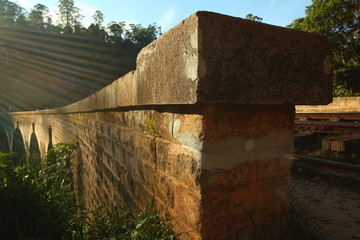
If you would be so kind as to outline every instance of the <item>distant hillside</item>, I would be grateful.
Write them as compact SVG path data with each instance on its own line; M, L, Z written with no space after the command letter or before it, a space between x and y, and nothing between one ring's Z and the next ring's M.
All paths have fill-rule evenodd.
M5 0L0 2L0 111L20 111L60 107L82 99L97 91L128 72L135 69L136 57L141 48L157 38L161 33L160 27L153 25L144 28L139 24L127 24L123 22L112 22L106 26L102 25L104 17L99 10L94 13L94 23L86 28L80 23L81 16L80 9L76 8L73 1L59 1L60 23L54 24L45 5L39 4L34 6L30 13L24 11L22 7L11 1Z
M0 56L0 72L1 106L6 109L19 110L29 110L60 107L81 99L95 92L135 68L136 57L139 49L133 46L129 46L118 49L116 55L110 52L109 46L100 44L94 43L91 38L70 38L66 36L60 35L40 37L36 34L20 31L16 33L7 34L7 38L2 37ZM16 39L16 41L11 41L11 39Z

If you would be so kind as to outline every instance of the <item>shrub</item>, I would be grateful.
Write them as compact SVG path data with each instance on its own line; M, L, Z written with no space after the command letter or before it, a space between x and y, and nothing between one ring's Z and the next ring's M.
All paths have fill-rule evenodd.
M124 208L119 207L104 213L102 207L91 211L82 207L76 200L81 198L74 189L73 178L71 168L71 155L77 145L75 141L67 143L60 143L54 146L43 159L40 165L29 160L30 164L21 166L13 163L11 159L11 154L0 153L0 233L1 239L36 240L62 239L67 240L115 240L119 239L150 240L164 239L168 240L177 239L173 231L167 228L155 211L145 211L135 214Z

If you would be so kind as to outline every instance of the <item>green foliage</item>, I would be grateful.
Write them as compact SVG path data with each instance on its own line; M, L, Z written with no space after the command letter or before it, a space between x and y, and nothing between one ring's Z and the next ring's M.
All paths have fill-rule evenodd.
M37 28L44 29L46 26L47 19L50 18L49 13L49 9L44 5L40 4L36 4L33 8L28 16L28 19L31 25L35 28Z
M131 233L131 239L157 240L170 240L177 239L177 236L173 234L175 233L173 231L169 230L166 226L161 220L157 213L153 211L144 211L139 213L137 218L137 222Z
M32 165L20 166L13 164L9 154L0 154L0 235L5 239L70 239L72 226L69 220L69 216L76 213L76 205L74 192L69 191L69 185L71 182L71 172L68 163L72 149L74 149L74 143L69 143L56 146L44 160L44 164L42 168ZM49 155L57 157L57 161Z
M262 22L263 19L259 17L252 14L247 14L246 17L246 19L253 21L260 22Z
M83 17L80 13L80 9L76 7L75 8L74 1L72 0L59 0L58 7L58 11L59 21L62 27L64 27L64 30L67 29L66 32L69 32L69 28L70 29L75 27L81 23L79 22Z
M160 133L159 132L158 127L155 120L151 117L150 116L146 116L146 120L145 121L147 129L148 132L155 137L162 137Z
M24 13L23 8L22 8L17 4L13 2L6 0L1 0L0 3L0 24L14 24Z
M127 30L125 35L127 39L132 41L138 48L142 48L150 43L155 39L156 39L157 35L161 34L161 27L156 25L156 24L151 25L151 24L146 28L143 27L139 24L131 24L129 25L131 30Z
M109 239L118 240L175 240L177 237L172 230L168 229L156 212L147 210L141 212L136 216L130 211L123 208L116 208L112 211L108 211L104 214L100 213L101 208L100 208L92 212L92 218L89 225L87 226L86 235L86 240L105 240Z
M306 8L306 16L295 20L288 26L291 28L309 32L318 33L327 36L334 50L334 57L335 73L334 90L335 96L349 96L360 95L360 57L359 59L360 53L360 20L360 2L352 0L313 0L311 5Z
M99 26L101 26L104 20L104 16L102 12L100 10L96 10L94 16L93 14L94 23Z
M81 197L73 188L73 178L71 170L71 159L72 151L78 147L75 141L67 143L60 143L54 146L43 159L41 166L31 164L23 166L13 164L11 154L0 153L0 235L2 239L15 239L19 240L32 239L42 240L53 239L76 240L127 240L158 240L162 239L169 240L178 239L173 231L169 230L155 211L143 211L136 215L124 208L116 208L111 211L106 211L101 207L92 211L83 208L79 205Z
M122 21L122 22L117 23L113 21L108 24L108 28L111 33L111 35L110 36L116 40L121 40L123 39L122 35L124 32L124 28L126 25L126 23Z

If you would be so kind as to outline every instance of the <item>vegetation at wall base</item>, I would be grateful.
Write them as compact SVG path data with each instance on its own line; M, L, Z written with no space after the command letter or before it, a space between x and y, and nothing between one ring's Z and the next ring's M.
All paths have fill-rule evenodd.
M56 144L44 158L40 166L35 163L17 165L12 162L11 154L0 153L0 239L17 240L46 240L53 239L76 240L115 240L119 239L146 240L164 239L168 240L177 239L175 233L167 227L155 211L146 210L136 214L122 206L110 211L106 211L101 207L95 210L90 210L82 208L78 201L82 197L73 189L73 178L71 168L71 153L77 146L76 142Z
M279 240L325 240L327 239L325 235L314 222L310 217L310 214L307 212L303 202L296 198L297 197L292 196L291 203L290 211L289 212L290 216L289 221L285 230L283 234Z

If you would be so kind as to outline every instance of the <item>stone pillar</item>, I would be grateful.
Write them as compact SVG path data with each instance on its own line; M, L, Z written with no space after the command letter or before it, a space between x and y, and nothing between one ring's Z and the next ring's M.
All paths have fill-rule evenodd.
M290 201L290 167L292 159L294 108L290 103L281 105L218 105L207 108L204 122L205 126L204 142L202 150L201 169L201 228L200 235L202 239L276 239L281 229L286 223Z
M198 162L199 176L193 178L195 188L186 190L192 193L188 200L184 196L178 202L176 195L182 195L184 191L178 192L174 191L175 199L171 208L175 213L171 215L187 224L187 228L174 226L178 232L187 232L181 235L181 239L276 239L287 220L290 201L290 167L292 159L295 104L326 104L332 101L332 77L331 50L326 39L320 36L208 12L197 12L141 51L137 60L137 70L134 74L137 80L137 94L131 100L144 105L150 104L195 104L194 113L199 115L193 126L202 130L191 129L191 124L187 125L188 133L186 138L176 139L188 150L193 152ZM173 161L174 168L182 167L180 162Z

